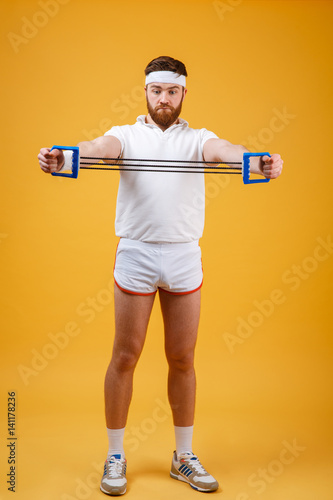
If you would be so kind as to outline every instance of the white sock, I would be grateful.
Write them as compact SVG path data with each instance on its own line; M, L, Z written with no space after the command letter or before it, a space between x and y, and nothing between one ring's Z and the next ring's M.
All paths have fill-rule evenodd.
M121 455L121 458L125 458L125 455L123 446L123 442L125 430L125 427L121 429L111 429L107 428L108 439L109 441L108 458L112 455L119 454Z
M177 456L178 458L180 454L185 453L192 453L192 444L193 430L193 426L184 427L174 426L175 431L176 447Z

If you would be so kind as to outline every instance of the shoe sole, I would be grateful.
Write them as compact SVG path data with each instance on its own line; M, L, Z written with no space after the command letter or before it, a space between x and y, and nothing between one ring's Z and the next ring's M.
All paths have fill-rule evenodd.
M120 492L120 491L115 489L113 492L109 492L105 490L104 490L102 486L100 486L100 490L104 493L110 496L120 496L126 493L126 487L124 491Z
M208 492L206 493L212 492L217 490L219 488L209 489L204 489L197 486L195 486L185 478L179 474L175 474L172 472L170 472L171 479L172 478L184 482L190 485L194 490L202 492Z

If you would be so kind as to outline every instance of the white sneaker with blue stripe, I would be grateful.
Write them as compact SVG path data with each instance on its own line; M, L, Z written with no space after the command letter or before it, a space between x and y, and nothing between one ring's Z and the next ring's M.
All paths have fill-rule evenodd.
M218 482L204 469L197 456L192 453L184 453L177 456L176 450L173 455L170 476L175 479L188 483L193 489L203 492L209 492L217 490L219 486Z
M123 495L126 491L127 484L126 473L127 463L126 459L122 459L120 454L116 454L107 458L104 465L104 472L101 483L100 488L103 493L114 496Z

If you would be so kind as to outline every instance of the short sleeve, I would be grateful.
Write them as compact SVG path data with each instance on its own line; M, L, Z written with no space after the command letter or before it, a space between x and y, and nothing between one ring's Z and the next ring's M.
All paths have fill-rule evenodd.
M213 132L206 130L208 129L202 128L204 129L200 129L201 140L200 141L201 150L203 150L204 145L207 140L212 139L218 139L219 137Z
M108 131L104 134L104 136L108 136L108 135L116 137L120 142L121 144L121 150L120 157L123 153L123 152L125 144L124 136L120 126L114 126Z

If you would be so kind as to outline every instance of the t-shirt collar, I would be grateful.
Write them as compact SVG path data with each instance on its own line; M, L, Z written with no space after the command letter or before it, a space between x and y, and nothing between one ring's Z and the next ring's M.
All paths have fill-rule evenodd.
M158 129L159 127L157 125L148 123L146 121L146 115L141 115L137 117L137 123L153 128L157 127ZM178 123L173 125L167 129L167 130L171 129L175 127L182 126L187 126L189 125L187 121L181 118L178 118Z

